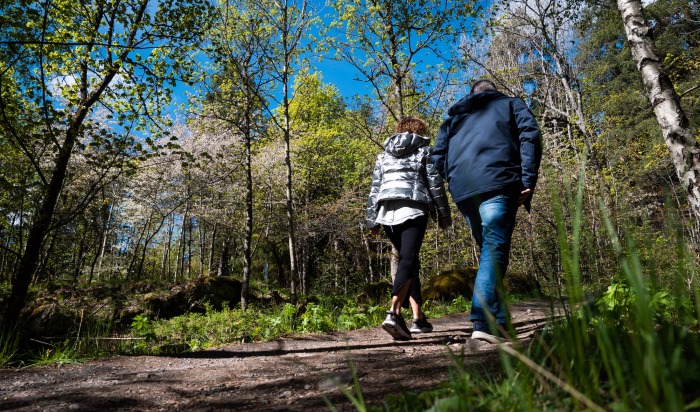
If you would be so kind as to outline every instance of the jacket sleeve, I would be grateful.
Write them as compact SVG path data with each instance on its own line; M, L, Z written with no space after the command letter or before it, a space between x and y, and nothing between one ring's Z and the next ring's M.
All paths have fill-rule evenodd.
M375 162L369 196L366 208L366 223L368 230L378 226L376 223L378 196L382 179L382 171L380 158L380 154Z
M449 118L444 121L439 130L436 138L434 147L432 151L431 158L436 171L443 179L447 179L446 160L448 148L449 136L451 122L451 118Z
M438 172L437 167L435 166L433 157L431 153L431 149L428 149L425 167L426 167L427 183L432 200L437 210L439 227L444 229L452 225L451 212L444 185L444 180Z
M517 128L520 147L521 167L522 171L521 180L524 188L535 189L538 177L538 172L542 155L542 150L541 133L536 120L534 116L523 100L516 99L514 103L513 110Z

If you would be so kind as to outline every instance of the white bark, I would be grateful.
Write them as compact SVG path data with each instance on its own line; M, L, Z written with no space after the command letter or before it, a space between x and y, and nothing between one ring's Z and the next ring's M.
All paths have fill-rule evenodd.
M652 37L651 28L647 25L640 0L617 0L617 4L623 20L633 60L641 74L643 82L660 127L678 176L686 192L690 206L697 220L700 220L700 147L691 133L688 120L680 104L680 99L670 79L662 67L660 58Z

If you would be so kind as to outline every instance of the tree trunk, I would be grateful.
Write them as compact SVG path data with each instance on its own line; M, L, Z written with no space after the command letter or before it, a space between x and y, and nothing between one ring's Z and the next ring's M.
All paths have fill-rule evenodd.
M173 236L175 222L174 221L174 213L171 213L170 218L170 223L168 227L167 234L167 239L166 244L164 248L162 265L161 272L161 278L170 279L170 271L171 267L170 262L170 258L172 239L172 234Z
M338 244L338 240L334 238L333 245L333 253L334 251L333 257L334 265L333 263L334 277L334 291L337 291L339 286L338 282L339 276L339 267ZM361 225L361 229L362 231L362 227Z
M110 208L107 221L105 223L102 242L102 247L100 253L99 261L97 271L97 275L99 279L101 273L105 250L106 250L109 231L109 223L111 219L114 207L114 203L110 204Z
M393 284L395 279L396 273L398 269L399 256L399 252L392 244L391 247L390 263L390 267L392 283Z
M292 186L292 174L290 141L291 135L291 126L289 88L292 52L289 47L295 47L294 43L290 45L289 18L289 8L287 3L285 2L281 9L283 16L282 43L284 58L282 73L283 99L283 108L284 126L283 131L285 147L286 189L286 204L288 235L288 241L290 264L290 295L292 303L296 303L297 296L296 283L298 273L296 256L295 221Z
M651 28L647 25L640 0L618 0L617 4L624 24L633 59L642 77L643 82L667 146L678 176L696 220L700 221L700 146L691 133L688 120L681 106L679 97L675 90L672 82L663 69L659 55L652 37Z
M229 259L230 241L228 235L223 238L222 247L218 265L217 276L227 276L229 272L228 267Z
M214 265L215 247L216 238L217 236L218 222L215 222L213 228L211 241L209 255L209 260L207 270L208 275L211 275L213 266Z
M141 254L140 260L137 271L137 279L141 279L143 275L144 271L144 265L146 257L148 250L148 245L155 236L160 232L166 221L168 216L167 215L161 216L161 220L157 227L150 235L146 237L143 248Z
M288 242L290 262L290 291L292 303L296 303L296 280L298 273L296 254L295 223L295 219L293 202L292 181L291 151L290 146L290 122L288 92L288 86L285 81L284 88L284 98L285 128L284 132L285 148L286 184L286 206L288 233Z
M40 256L40 260L37 269L35 270L35 274L33 282L38 284L42 279L42 275L46 273L46 268L48 264L49 257L50 257L54 249L58 236L55 231L49 238L48 247L46 247L43 253L43 256Z
M302 248L302 262L300 274L300 279L301 291L304 296L308 295L307 285L309 265L309 260L308 245L304 244Z
M186 229L189 210L189 203L187 203L185 209L184 215L182 221L181 235L178 237L177 250L177 254L175 274L175 281L177 281L178 274L184 275L184 256L186 248Z
M205 260L205 250L206 230L205 232L206 225L204 219L200 219L198 222L198 229L197 234L198 232L199 250L199 262L200 260L199 276L200 278L204 276Z
M136 262L138 261L141 243L143 241L146 234L151 223L151 219L153 215L153 212L150 213L145 224L137 239L134 250L132 258L130 261L126 274L128 280L133 276L131 275L136 275L136 279L140 279L140 273L134 273L135 267ZM144 243L144 249L147 247Z
M82 270L83 265L87 254L89 250L89 248L86 252L86 247L87 227L85 227L80 240L77 254L77 258L74 264L73 273L73 285L77 287L78 278Z
M4 282L7 278L8 281L11 277L8 269L6 277L6 265L9 269L9 261L11 256L9 252L11 244L11 240L13 233L15 224L17 217L13 216L12 220L8 229L6 237L4 241L4 250L2 254L2 259L0 262L0 279Z
M194 223L193 224L194 219L190 216L189 222L187 248L187 278L191 280L192 260L192 234Z
M27 243L18 268L12 283L12 289L2 321L0 332L8 333L15 328L21 311L24 305L29 286L35 271L39 263L39 259L42 243L49 232L56 206L66 177L68 165L72 152L73 147L77 139L79 127L87 113L87 108L78 112L77 119L66 132L66 137L63 145L58 152L54 165L52 176L46 188L46 192L29 232Z
M370 283L374 281L374 274L372 262L372 255L369 240L365 234L364 224L363 226L362 222L359 226L360 231L360 235L363 241L367 255L367 262L369 277L369 281ZM337 286L337 280L336 282L336 288Z
M245 232L243 242L244 267L243 270L241 296L241 308L244 312L247 308L252 260L252 255L251 251L252 245L253 221L253 194L252 171L252 162L251 143L252 137L249 133L245 138L245 171L246 175L245 214ZM249 132L250 127L247 125Z

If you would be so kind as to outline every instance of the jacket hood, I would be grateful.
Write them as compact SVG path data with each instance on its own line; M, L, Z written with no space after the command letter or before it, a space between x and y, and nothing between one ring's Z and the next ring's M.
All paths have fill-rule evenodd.
M384 145L385 151L395 157L401 157L411 153L420 147L429 145L430 139L413 133L404 132L395 134L385 140Z
M448 111L448 115L452 116L464 113L470 113L484 106L490 101L507 96L500 92L491 90L467 95L454 104Z

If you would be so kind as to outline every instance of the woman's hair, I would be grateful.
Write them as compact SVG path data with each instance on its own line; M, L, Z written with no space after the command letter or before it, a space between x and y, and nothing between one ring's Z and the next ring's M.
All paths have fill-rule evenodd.
M422 120L418 118L414 117L406 117L401 119L398 123L396 127L395 132L399 133L408 132L423 136L427 135L428 129L426 123Z

